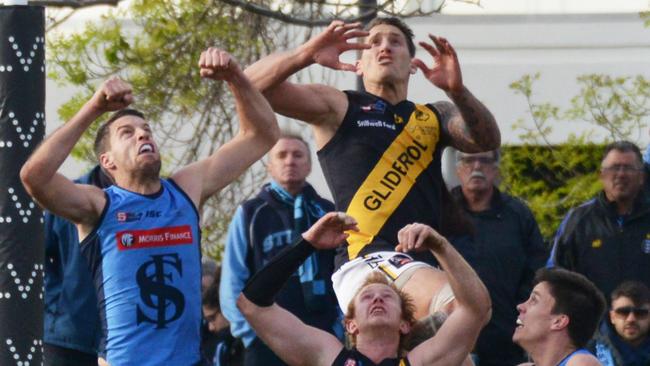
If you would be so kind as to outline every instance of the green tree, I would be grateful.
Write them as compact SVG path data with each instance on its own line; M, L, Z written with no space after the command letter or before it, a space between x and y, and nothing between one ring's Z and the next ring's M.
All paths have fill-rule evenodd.
M592 197L602 188L598 176L603 149L607 142L624 139L638 142L642 135L646 133L650 111L650 81L641 75L620 77L598 74L583 75L576 79L580 89L577 95L572 98L570 107L564 110L549 103L537 103L533 101L534 82L541 76L537 75L526 75L510 85L511 90L525 98L530 112L529 120L520 119L512 126L521 132L519 136L524 143L520 146L505 146L502 167L504 188L527 201L539 222L542 233L547 239L551 238L569 209ZM554 127L561 125L564 129L574 121L587 121L594 127L578 135L572 134L561 144L552 144L548 138ZM602 144L590 143L598 131L606 136Z

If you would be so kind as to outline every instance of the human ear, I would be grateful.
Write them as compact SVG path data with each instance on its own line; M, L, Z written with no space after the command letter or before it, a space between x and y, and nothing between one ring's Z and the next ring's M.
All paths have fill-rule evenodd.
M345 328L347 333L351 335L355 335L358 334L358 327L355 321L353 320L346 320L345 323Z
M551 329L556 330L560 330L568 326L570 322L570 320L568 316L564 314L562 314L555 317L551 325Z
M355 63L356 70L356 74L359 76L363 76L363 72L361 68L361 61L359 60L358 59Z
M104 170L109 171L114 169L115 165L112 156L107 152L104 153L99 156L99 160L100 164Z
M411 330L411 326L408 322L404 321L402 321L401 320L399 329L401 334L404 335L408 334Z

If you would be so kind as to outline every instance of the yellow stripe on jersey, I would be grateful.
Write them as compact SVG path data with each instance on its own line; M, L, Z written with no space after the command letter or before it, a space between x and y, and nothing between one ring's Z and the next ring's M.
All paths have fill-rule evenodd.
M397 274L392 271L389 266L385 264L380 264L382 265L379 265L380 270L381 270L387 275L394 281L398 278Z
M438 120L434 112L422 105L415 105L415 109L401 132L389 146L353 197L346 211L358 221L359 232L348 232L348 253L349 259L354 259L365 246L371 242L414 185L418 176L429 166L433 159L433 155L440 133Z
M404 358L400 359L400 361L399 366L407 366L406 362Z

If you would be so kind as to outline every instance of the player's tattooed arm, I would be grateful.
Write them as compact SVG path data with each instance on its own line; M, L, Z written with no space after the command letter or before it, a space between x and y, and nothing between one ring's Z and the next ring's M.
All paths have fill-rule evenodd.
M442 131L443 142L461 151L472 153L494 150L499 148L501 139L498 126L492 114L467 88L463 87L461 92L453 94L448 94L455 104L444 102L437 102L434 105L439 114Z
M434 104L439 114L442 127L442 136L443 142L465 152L482 152L497 149L500 145L500 133L495 120L490 111L464 86L459 61L455 50L447 39L429 34L430 42L419 42L420 46L424 48L433 58L433 63L429 66L419 58L413 58L413 65L420 69L424 75L432 84L446 92L454 104L446 102L441 102Z

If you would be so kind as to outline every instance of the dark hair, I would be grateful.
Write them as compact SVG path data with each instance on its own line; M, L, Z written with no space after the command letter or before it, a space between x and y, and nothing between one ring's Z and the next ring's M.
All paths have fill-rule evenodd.
M214 277L208 287L203 291L202 296L202 305L209 308L214 309L221 311L220 305L219 292L221 268L218 265Z
M621 297L626 297L630 299L637 306L641 306L645 304L650 304L650 288L644 284L638 281L625 281L615 288L611 294L611 298L612 302Z
M110 116L108 120L103 123L98 129L95 138L93 148L97 161L99 161L100 155L104 153L108 149L108 144L109 128L112 123L118 119L125 116L135 116L140 118L145 119L144 114L138 110L126 108L127 109L122 109L115 112Z
M641 154L640 150L637 145L629 141L622 140L620 141L616 141L609 144L605 147L601 161L604 161L611 151L614 150L621 152L631 152L635 154L639 166L642 166L643 162L642 154Z
M555 304L552 310L552 314L565 314L569 319L568 330L569 336L574 346L578 348L584 347L593 335L601 318L604 313L606 306L605 298L599 289L583 275L563 269L557 268L548 269L543 268L537 271L534 283L538 284L544 282L548 283L550 294L555 299Z
M369 31L374 27L378 25L384 24L393 26L397 28L402 32L406 39L409 52L410 56L413 57L415 56L414 34L410 27L400 19L396 17L378 17L369 22L365 29Z

